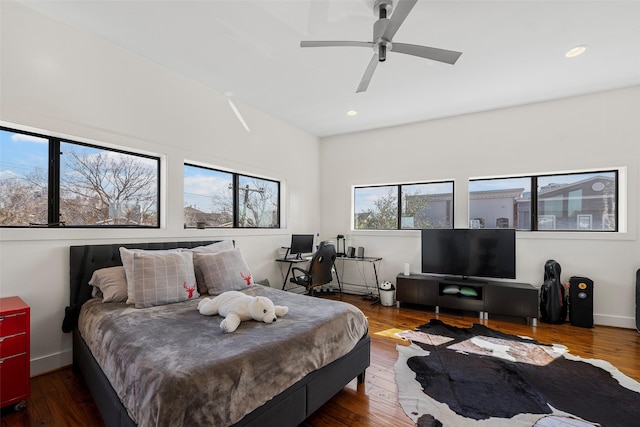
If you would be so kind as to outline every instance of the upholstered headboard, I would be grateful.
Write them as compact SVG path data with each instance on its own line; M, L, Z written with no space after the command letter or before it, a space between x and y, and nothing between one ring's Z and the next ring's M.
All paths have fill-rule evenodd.
M185 241L181 242L162 242L107 244L70 246L70 305L65 308L65 315L62 327L63 332L70 332L75 328L80 310L83 304L91 298L92 289L88 283L92 276L94 271L103 268L122 265L119 248L124 247L132 249L162 250L180 248L191 248L218 242L216 241Z

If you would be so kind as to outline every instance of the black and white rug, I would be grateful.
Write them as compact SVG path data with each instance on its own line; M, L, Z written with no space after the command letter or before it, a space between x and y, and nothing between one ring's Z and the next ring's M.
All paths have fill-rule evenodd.
M531 339L502 333L476 323L470 328L459 328L448 325L433 318L429 323L397 335L412 341L410 346L397 345L398 359L395 365L396 380L400 404L409 417L420 427L427 426L546 426L640 426L640 383L626 376L607 361L581 358L569 354L564 346L541 344Z

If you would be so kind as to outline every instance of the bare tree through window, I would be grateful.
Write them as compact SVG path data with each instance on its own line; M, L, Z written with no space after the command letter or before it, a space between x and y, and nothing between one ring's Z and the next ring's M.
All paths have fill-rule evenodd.
M274 228L279 228L280 187L277 181L242 175L194 165L184 164L184 215L185 227L194 227L201 223L206 227Z
M157 197L158 193L157 160L144 158L123 153L81 146L69 143L61 143L62 163L60 185L60 206L61 218L68 225L139 225L152 226L157 225Z

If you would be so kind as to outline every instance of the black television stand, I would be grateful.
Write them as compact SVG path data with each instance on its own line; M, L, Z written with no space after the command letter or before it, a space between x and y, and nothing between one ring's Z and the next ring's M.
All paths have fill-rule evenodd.
M490 281L478 281L452 277L445 277L423 274L411 274L407 276L398 273L396 280L396 298L398 307L402 303L418 304L435 307L435 312L439 313L440 307L468 311L475 311L479 313L480 319L488 319L489 313L499 315L518 317L523 317L533 326L537 326L538 310L538 289L530 284L525 283ZM464 293L447 293L450 286L458 286Z
M468 277L468 276L457 277L449 276L443 276L442 280L455 282L458 283L464 283L472 285L473 284L485 284L490 283L486 280L476 279L474 277L473 279Z

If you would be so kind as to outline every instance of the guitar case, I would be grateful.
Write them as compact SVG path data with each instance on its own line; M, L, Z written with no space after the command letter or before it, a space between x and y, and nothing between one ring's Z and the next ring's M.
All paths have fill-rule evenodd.
M560 280L561 268L558 262L554 260L549 260L545 263L544 270L544 281L541 287L540 294L540 311L541 315L540 319L542 322L555 324L565 322L567 313L567 307L565 289Z
M636 273L636 327L639 333L640 331L640 268Z

